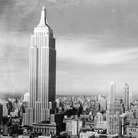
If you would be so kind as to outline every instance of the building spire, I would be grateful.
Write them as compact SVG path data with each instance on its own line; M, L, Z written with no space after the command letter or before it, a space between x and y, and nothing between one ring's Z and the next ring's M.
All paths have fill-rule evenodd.
M46 18L46 9L47 8L43 7L41 12L41 16L40 21L38 25L40 27L46 26L47 23Z
M129 89L129 86L126 82L125 85L125 91Z

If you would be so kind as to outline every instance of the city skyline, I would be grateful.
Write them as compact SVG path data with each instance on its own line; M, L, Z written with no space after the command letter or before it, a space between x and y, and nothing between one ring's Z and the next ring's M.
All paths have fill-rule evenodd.
M75 95L84 94L109 94L109 84L113 81L116 85L116 93L123 95L124 88L124 84L128 83L131 93L135 95L138 90L137 84L138 80L137 74L138 72L138 31L137 33L138 27L136 18L138 15L137 8L138 2L135 0L133 2L127 1L110 1L106 0L102 2L98 1L70 0L69 1L63 0L42 1L38 2L39 1L28 2L25 0L18 2L16 0L6 1L2 0L0 4L1 5L0 20L0 37L1 46L0 49L0 59L1 71L0 84L1 88L0 92L24 92L29 91L29 64L28 60L29 56L28 50L30 41L29 39L33 29L38 23L41 9L44 5L48 12L48 21L54 31L56 40L57 58L57 94L77 94Z

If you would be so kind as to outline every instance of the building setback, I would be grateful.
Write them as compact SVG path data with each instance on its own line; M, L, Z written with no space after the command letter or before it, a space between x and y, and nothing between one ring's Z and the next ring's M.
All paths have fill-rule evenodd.
M56 104L55 104L56 84L56 56L55 43L55 39L53 36L53 32L51 28L49 26L47 22L46 14L46 10L43 6L41 13L41 16L40 21L37 27L34 28L34 33L31 37L31 42L29 50L29 64L30 92L30 102L29 107L26 111L25 115L24 115L27 120L24 119L24 121L29 123L27 124L24 123L24 125L31 125L34 123L51 120L50 119L50 113L53 114L55 113L55 108ZM28 118L30 118L28 122Z

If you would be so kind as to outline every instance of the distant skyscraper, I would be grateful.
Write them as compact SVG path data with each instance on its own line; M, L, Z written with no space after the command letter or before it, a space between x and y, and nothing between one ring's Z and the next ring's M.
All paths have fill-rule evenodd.
M126 111L127 110L129 109L129 87L127 83L126 83L124 88L123 101Z
M114 103L116 96L116 87L114 82L112 82L110 83L110 87L109 98L110 102Z
M32 119L33 116L33 120L29 123L32 124L32 122L37 122L46 121L48 118L50 121L50 113L54 113L55 107L55 103L56 83L56 55L55 44L55 40L53 36L53 32L49 26L47 22L46 15L46 10L43 6L41 13L41 16L40 21L37 27L34 28L34 35L31 36L31 44L29 52L29 60L30 80L30 105L29 109L26 110L28 115L28 119L30 114Z
M29 102L30 100L30 93L28 92L24 94L23 102L24 101L25 102Z
M129 106L133 101L132 92L131 94L129 91Z
M8 101L3 101L2 106L3 104L3 116L7 116L8 115L7 102Z
M3 112L3 106L4 105L0 104L0 126L2 124Z
M122 113L120 101L120 99L117 99L116 96L116 87L114 82L111 82L110 85L109 100L108 98L107 105L107 115L106 113L107 117L108 127L107 133L108 131L108 134L113 134L111 135L118 134L119 129L118 125L119 127L119 119L118 121L119 117L119 114Z
M100 104L100 111L106 111L107 107L107 103L105 97L104 97L100 95L98 97L98 101Z

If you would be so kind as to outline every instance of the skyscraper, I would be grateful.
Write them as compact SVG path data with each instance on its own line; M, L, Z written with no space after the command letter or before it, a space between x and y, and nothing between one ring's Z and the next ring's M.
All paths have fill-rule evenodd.
M126 111L127 110L129 109L129 87L127 83L126 83L124 88L123 101Z
M121 107L120 100L116 98L116 87L114 82L111 82L110 85L109 100L107 101L108 105L107 106L107 112L106 116L107 115L108 128L107 132L108 130L108 134L112 134L113 135L118 133L119 129L119 122L118 118L119 120L119 115L121 112Z
M133 101L133 98L132 93L129 92L129 104L130 106Z
M114 102L113 103L115 102L116 92L116 87L114 82L112 82L110 83L110 87L109 98L110 102Z
M30 117L33 118L29 125L33 123L33 122L37 122L46 121L48 118L50 121L50 113L54 114L55 104L56 83L56 56L55 43L55 39L53 36L53 32L51 28L49 26L47 22L46 10L43 6L41 13L41 16L40 21L37 27L34 28L34 33L31 37L31 43L29 51L29 63L30 83L30 106L28 110L27 111L28 118L31 118L28 116L33 114L34 115Z

